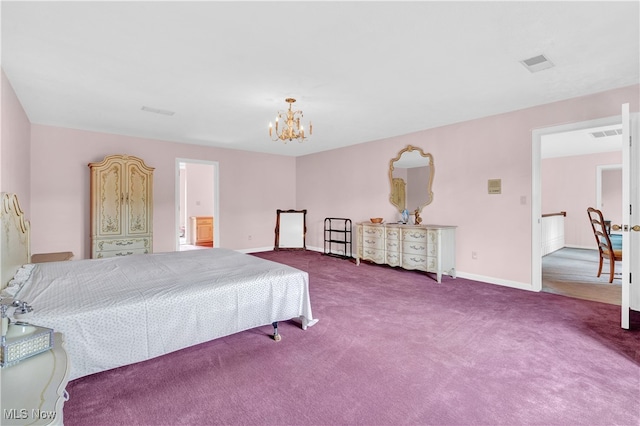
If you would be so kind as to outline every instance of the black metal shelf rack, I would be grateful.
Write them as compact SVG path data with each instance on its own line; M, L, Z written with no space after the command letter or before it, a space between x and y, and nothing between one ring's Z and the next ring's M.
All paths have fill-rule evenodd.
M327 255L342 258L352 258L352 223L350 219L344 218L325 218L324 223L324 254Z

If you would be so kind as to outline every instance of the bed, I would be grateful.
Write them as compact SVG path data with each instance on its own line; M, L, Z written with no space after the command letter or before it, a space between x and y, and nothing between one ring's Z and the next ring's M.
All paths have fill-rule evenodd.
M15 194L2 194L2 245L3 286L6 273L13 273L9 284L2 291L3 296L28 302L34 309L28 320L33 324L51 328L64 334L71 366L70 379L146 360L190 346L249 329L272 324L277 328L277 321L297 320L303 330L317 322L312 316L307 273L291 267L227 249L212 249L137 255L123 257L29 264L28 223L24 219ZM16 252L22 252L22 262Z

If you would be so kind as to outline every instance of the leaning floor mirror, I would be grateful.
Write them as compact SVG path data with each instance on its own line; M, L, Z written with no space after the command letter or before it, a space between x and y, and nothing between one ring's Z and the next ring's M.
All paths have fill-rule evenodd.
M280 250L284 249L293 250L306 250L306 216L307 210L282 210L278 209L275 230L275 243L274 250Z

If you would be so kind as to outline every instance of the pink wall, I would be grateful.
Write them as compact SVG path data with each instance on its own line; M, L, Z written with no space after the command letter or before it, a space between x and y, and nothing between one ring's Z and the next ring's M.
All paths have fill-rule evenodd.
M30 137L30 123L13 89L3 70L1 77L0 159L0 191L20 194L20 203L22 209L28 217L31 210L30 199L30 154L31 150Z
M150 167L154 167L154 252L174 251L176 237L175 226L176 158L215 161L219 162L220 246L235 249L246 249L256 247L273 247L275 221L277 208L295 208L295 158L234 150L216 148L38 125L32 125L31 196L32 252L74 251L76 259L89 257L89 162L99 161L109 154L127 154L141 157Z
M569 247L588 248L596 248L594 236L586 212L587 207L596 207L596 188L597 166L617 164L622 164L622 152L610 152L606 153L542 159L541 170L542 213L553 213L563 211L568 212L565 221L565 245ZM620 218L621 198L618 197L617 211ZM621 180L619 180L617 191L621 195Z
M186 166L186 199L187 197L186 212L188 217L195 216L213 216L214 208L214 172L213 165L200 163L188 163Z
M606 220L611 220L613 224L622 224L622 170L621 169L607 170L602 170L601 197L601 204L600 208Z
M457 270L469 276L488 278L492 281L531 285L531 235L532 133L534 129L619 115L622 103L629 102L631 111L639 110L639 85L610 91L409 134L306 156L298 158L296 196L298 208L308 208L308 246L322 246L322 226L324 217L346 217L355 222L378 216L390 221L397 221L397 213L389 201L388 162L409 143L433 154L435 167L434 201L423 210L423 223L457 225ZM487 195L487 179L502 178L502 195ZM472 259L471 251L477 252L477 259Z

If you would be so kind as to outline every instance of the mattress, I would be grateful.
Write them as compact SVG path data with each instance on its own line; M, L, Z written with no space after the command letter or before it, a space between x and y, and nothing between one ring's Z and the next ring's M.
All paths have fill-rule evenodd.
M51 328L64 334L71 366L70 379L145 360L220 337L274 322L295 319L300 321L303 329L315 323L311 309L308 273L292 267L230 250L216 248L203 250L137 255L113 258L31 264L23 266L5 291L30 304L34 309L28 320L32 324Z

